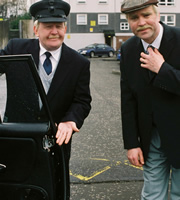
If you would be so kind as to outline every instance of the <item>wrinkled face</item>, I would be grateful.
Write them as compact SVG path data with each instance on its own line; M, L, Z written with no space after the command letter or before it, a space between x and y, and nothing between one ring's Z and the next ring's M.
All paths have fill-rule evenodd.
M65 23L63 22L43 23L41 22L37 25L39 26L34 26L34 31L35 35L39 38L40 42L45 49L51 51L51 50L55 50L59 48L62 44L64 40L65 35L67 28L65 25Z
M127 16L129 24L133 33L138 37L150 44L155 40L159 33L160 28L159 27L160 16L159 13L158 14L153 6L150 6L145 8L131 13Z

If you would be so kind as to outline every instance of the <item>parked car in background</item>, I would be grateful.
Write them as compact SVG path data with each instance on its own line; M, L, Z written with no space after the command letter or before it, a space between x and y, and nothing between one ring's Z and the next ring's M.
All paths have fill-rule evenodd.
M84 48L78 50L79 53L85 56L88 56L92 58L92 57L96 56L100 57L104 55L107 55L108 57L112 57L114 56L115 50L113 48L106 44L98 44L97 43L89 45Z
M117 60L120 61L121 54L121 50L119 49L118 48L117 55Z

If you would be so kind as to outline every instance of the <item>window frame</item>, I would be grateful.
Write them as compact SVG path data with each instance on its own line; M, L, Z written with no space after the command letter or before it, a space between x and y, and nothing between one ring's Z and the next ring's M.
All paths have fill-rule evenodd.
M102 4L107 4L108 2L108 0L99 0L99 2L97 3Z
M127 22L120 22L120 30L123 31L129 31L130 30L129 23ZM121 28L123 27L128 27L126 28Z
M160 16L161 21L166 24L170 26L176 26L176 15L174 14L160 14ZM168 21L168 17L173 17L174 21ZM165 17L165 18L164 22L161 18L161 17Z
M175 4L175 0L170 0L173 2L169 2L169 0L163 0L165 1L160 0L159 1L158 5L163 6L174 6Z
M109 15L107 14L98 14L98 25L108 25L109 23ZM103 16L107 17L106 18L105 22L103 22L100 18Z
M87 25L87 14L76 14L76 24L79 25ZM79 20L79 17L81 17L84 16L85 18L84 22L81 22L81 20Z
M77 0L77 3L80 4L86 4L86 0Z

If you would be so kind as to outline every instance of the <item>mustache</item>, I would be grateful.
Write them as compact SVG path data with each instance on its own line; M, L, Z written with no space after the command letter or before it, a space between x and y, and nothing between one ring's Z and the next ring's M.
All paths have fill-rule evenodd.
M50 34L49 39L55 39L60 37L57 35L51 35Z
M151 28L151 26L147 25L146 26L140 27L137 28L137 31L141 31L148 28Z

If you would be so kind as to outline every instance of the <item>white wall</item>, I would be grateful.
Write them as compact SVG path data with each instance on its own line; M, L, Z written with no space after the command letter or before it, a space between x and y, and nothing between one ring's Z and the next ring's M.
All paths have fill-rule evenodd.
M86 2L85 4L81 4L77 3L77 0L63 0L65 1L71 5L71 13L77 12L80 13L87 12L85 13L92 12L105 13L109 12L112 13L116 12L120 12L120 6L122 2L122 0L107 0L107 4L100 4L98 0L86 0Z
M96 43L105 43L104 33L103 35L103 33L99 34L100 33L96 34L95 33L89 34L82 34L84 33L80 34L70 33L71 34L66 34L64 42L69 46L74 49L77 50L91 44Z
M81 5L77 3L77 0L63 0L65 1L71 5L71 12L74 13L72 12L78 13L82 13L87 12L85 13L92 12L104 13L111 12L120 12L120 8L123 1L124 0L108 0L108 3L106 4L100 4L99 5L98 0L86 0L86 3ZM161 12L172 13L180 13L180 0L176 0L175 2L175 6L159 6ZM41 0L27 0L27 6L29 10L29 6L35 2L39 1Z
M170 14L176 13L180 13L180 0L176 0L175 5L176 6L158 6L160 12L163 13L172 13Z

